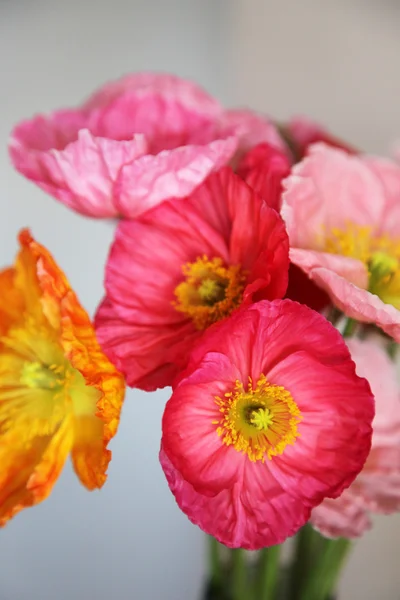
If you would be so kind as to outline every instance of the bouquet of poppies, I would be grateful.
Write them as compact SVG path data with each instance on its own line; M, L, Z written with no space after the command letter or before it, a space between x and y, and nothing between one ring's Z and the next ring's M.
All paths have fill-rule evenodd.
M52 256L25 228L19 235L20 249L13 266L0 271L0 524L48 497L69 454L79 480L90 490L104 485L111 454L107 447L117 430L126 386L148 391L170 385L172 390L163 415L160 461L172 494L187 517L210 536L208 598L231 600L326 600L333 597L340 569L353 539L370 527L370 513L392 513L400 508L400 399L394 359L400 335L400 165L394 160L364 155L303 117L281 124L250 110L227 110L195 84L170 75L139 73L105 85L78 108L62 110L19 123L12 132L9 149L15 169L66 206L88 217L113 219L116 233L105 268L105 293L92 322ZM280 544L295 535L290 561L281 564Z

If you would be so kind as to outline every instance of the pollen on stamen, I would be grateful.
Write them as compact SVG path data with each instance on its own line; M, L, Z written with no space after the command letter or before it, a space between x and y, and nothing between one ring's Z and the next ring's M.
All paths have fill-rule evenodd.
M217 426L215 431L225 445L232 446L239 452L246 454L251 461L264 461L282 453L287 445L294 444L299 434L297 425L301 419L300 411L288 390L281 386L270 384L264 375L261 375L255 387L250 379L245 390L242 382L236 380L234 391L226 393L222 398L218 396L215 400L222 418L211 423Z

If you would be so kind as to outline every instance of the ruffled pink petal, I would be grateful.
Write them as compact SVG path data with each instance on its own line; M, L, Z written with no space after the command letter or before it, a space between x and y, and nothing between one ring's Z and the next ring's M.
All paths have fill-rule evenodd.
M376 324L386 333L392 337L398 342L400 342L400 312L391 305L385 303L377 296L367 291L356 286L345 278L331 270L324 267L318 267L309 270L308 275L314 282L328 293L333 303L338 308L348 316L361 322Z
M95 319L96 334L99 341L111 361L119 371L124 373L128 385L147 391L153 391L170 385L179 373L179 365L181 354L186 355L192 346L197 335L191 323L185 322L172 325L161 325L157 327L136 322L119 314L118 306L114 304L106 297L98 308Z
M202 495L188 482L184 479L178 470L174 468L165 451L161 448L160 461L170 488L179 506L192 522L227 546L233 548L241 547L250 550L255 550L278 544L297 531L309 519L310 509L304 505L299 505L298 500L285 493L268 471L265 465L248 464L243 474L244 486L237 485L224 490L213 496ZM266 502L263 493L265 487L268 491L268 501ZM242 490L249 483L249 492Z
M330 146L342 149L349 153L354 154L359 153L352 146L334 136L321 125L305 116L295 116L285 124L285 128L295 146L297 154L302 158L306 153L310 145L318 142L322 142Z
M93 93L83 107L87 110L91 110L108 105L120 96L128 92L134 92L138 96L144 96L154 94L162 94L165 98L178 100L184 106L192 111L213 117L217 117L222 111L220 104L199 86L192 82L173 75L159 73L145 72L129 74L117 80L109 82Z
M237 370L224 355L217 353L209 353L193 374L182 380L175 390L172 399L167 403L163 418L163 446L175 468L179 470L183 477L191 483L198 492L211 496L233 485L243 468L245 457L232 448L223 444L216 432L216 423L220 418L220 409L216 399L222 396L237 376Z
M263 200L234 174L231 169L225 169L215 181L220 181L227 201L231 224L229 258L231 264L239 264L247 274L247 286L244 292L244 301L248 303L254 300L267 299L273 299L283 297L287 288L289 263L289 242L284 224L278 213L265 204ZM214 191L213 197L218 197Z
M237 171L238 175L244 179L248 185L260 195L271 208L280 211L282 190L282 180L289 175L290 169L290 164L286 154L274 147L264 143L255 147L246 154L238 167Z
M216 117L196 111L192 106L185 106L178 97L169 97L150 89L146 94L134 92L125 93L103 108L95 110L90 116L90 129L98 136L119 140L130 139L134 133L140 133L145 135L149 143L149 151L152 155L162 151L188 145L202 145L207 144L218 138L226 139L227 135L218 135Z
M242 109L226 110L220 124L221 131L226 135L234 135L239 139L238 152L240 159L243 154L259 144L266 143L280 150L285 153L287 149L274 123L267 117L251 110Z
M379 225L378 234L390 236L394 239L398 239L400 235L400 166L393 161L386 159L366 156L364 159L365 164L377 175L383 187L386 200L386 204L382 214L382 219Z
M310 148L308 156L293 167L292 174L284 182L284 192L281 212L287 226L290 242L292 247L325 250L325 238L335 228L346 229L349 223L363 226L380 227L386 206L386 196L379 177L361 159L341 150L331 148L323 144L316 144Z
M125 167L121 171L118 183L118 206L122 215L130 218L135 217L171 197L180 198L188 195L212 173L228 163L236 148L236 139L232 137L224 140L217 140L205 146L186 146L163 152L155 156L146 156Z
M343 277L355 285L363 289L367 288L369 275L366 267L364 263L356 259L339 255L309 250L305 250L297 248L290 248L290 259L292 263L300 268L310 277L315 269L322 268L330 270Z
M346 490L338 499L326 499L318 506L312 510L310 522L323 535L330 538L344 537L350 539L357 538L367 531L371 526L370 520L364 506L350 490Z
M374 404L370 389L366 381L356 377L354 365L348 356L347 361L338 362L327 365L322 363L318 354L310 349L293 353L273 367L267 374L268 381L289 390L301 412L302 420L298 426L299 436L294 445L286 448L284 453L271 461L270 469L283 488L302 499L306 498L315 505L326 496L337 497L352 483L365 463L371 447L371 424L374 414ZM332 346L332 359L339 357L341 353L340 342L336 339L337 352ZM331 338L335 337L331 331Z
M356 364L356 370L358 375L367 379L375 398L376 413L373 423L373 447L395 446L400 445L400 394L396 364L391 359L387 353L384 342L380 336L373 336L364 340L353 338L347 339L347 345Z

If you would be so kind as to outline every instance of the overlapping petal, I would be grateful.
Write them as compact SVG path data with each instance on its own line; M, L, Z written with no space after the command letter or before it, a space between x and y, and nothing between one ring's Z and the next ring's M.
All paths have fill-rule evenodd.
M230 318L211 328L192 350L187 368L175 384L173 395L167 404L163 419L163 435L160 459L170 487L180 507L193 522L228 546L254 549L280 543L299 529L309 518L311 509L325 497L336 497L352 482L361 469L369 452L371 440L371 424L374 413L373 397L366 381L356 376L354 364L340 335L323 317L303 306L288 300L276 300L271 303L263 301L235 313ZM233 442L225 443L217 430L221 398L229 398L236 380L255 386L261 374L270 383L289 391L300 412L297 437L277 455L265 460L250 460L242 444L237 448Z
M188 353L195 340L202 333L187 314L176 309L176 288L185 279L183 268L199 259L218 260L228 268L241 269L240 284L236 304L248 304L257 299L282 297L286 291L288 264L288 243L282 220L277 213L266 205L261 198L227 168L213 175L188 198L166 202L134 220L119 225L106 270L106 299L100 307L96 317L96 328L99 339L109 357L126 376L129 385L153 389L158 386L171 384L172 377L186 362Z

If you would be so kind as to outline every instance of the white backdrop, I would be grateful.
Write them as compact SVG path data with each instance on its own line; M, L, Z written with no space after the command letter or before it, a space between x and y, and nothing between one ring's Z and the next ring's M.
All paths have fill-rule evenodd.
M102 270L112 234L111 224L83 219L65 209L12 170L6 154L7 135L15 122L34 113L77 103L101 82L132 70L149 69L166 70L196 79L225 102L249 102L282 118L297 110L310 113L328 122L334 130L369 150L384 151L393 134L400 133L399 4L390 0L338 0L329 4L316 0L111 0L0 0L0 266L10 262L16 250L15 232L28 224L39 240L46 244L66 271L86 308L92 313L102 293ZM203 537L178 510L164 480L157 458L162 410L169 391L154 394L129 392L119 433L112 445L114 456L107 485L99 494L84 491L68 466L48 501L19 515L0 534L0 600L156 600L196 600L203 573ZM380 519L376 528L357 545L343 581L341 600L396 600L400 595L400 570L397 565L400 546L400 517Z

